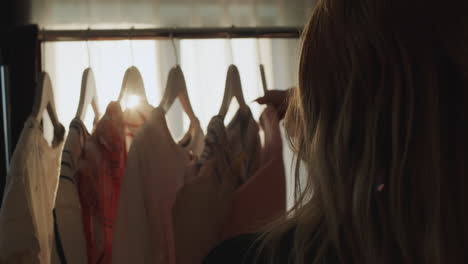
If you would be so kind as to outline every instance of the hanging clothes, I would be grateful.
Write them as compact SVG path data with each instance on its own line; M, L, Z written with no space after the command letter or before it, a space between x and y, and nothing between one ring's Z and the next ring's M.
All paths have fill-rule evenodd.
M260 118L260 123L264 133L265 139L264 146L261 151L261 163L259 168L251 178L237 190L233 193L232 206L226 220L222 240L234 237L243 234L257 232L268 223L280 216L286 213L286 182L283 158L282 140L277 112L273 107L270 106L265 109Z
M198 162L200 167L207 161L216 156L218 164L215 168L216 172L215 172L219 182L223 182L231 186L234 191L241 183L241 178L240 174L246 173L242 165L243 165L245 159L244 154L238 154L237 158L242 159L242 164L239 170L239 175L235 175L235 178L226 178L223 174L230 168L231 162L235 159L236 155L231 150L232 148L226 132L226 128L224 124L224 120L219 116L215 116L210 121L208 126L204 149Z
M97 263L110 263L112 248L112 237L116 211L120 190L121 181L125 167L127 155L125 142L123 113L118 102L111 102L108 106L104 115L101 120L97 123L95 130L85 143L79 163L79 167L75 177L77 183L79 196L82 209L82 216L85 235L87 243L88 263L92 264Z
M235 159L233 163L228 165L228 168L224 167L224 162L210 162L209 168L217 170L212 172L196 174L197 166L193 164L192 173L188 172L185 178L184 186L178 191L176 201L173 210L175 251L176 255L176 263L192 263L194 264L201 263L203 258L209 253L212 248L220 242L221 238L221 232L225 222L225 218L229 212L232 201L232 196L235 190L233 182L236 182L241 168L240 159ZM222 171L224 177L219 177L219 171ZM207 167L200 169L205 170Z
M124 120L125 139L126 143L126 147L127 153L130 149L130 147L135 136L144 123L145 123L153 109L151 105L143 103L130 108L125 109L123 116Z
M63 142L54 142L51 147L44 138L40 122L31 116L26 122L12 158L11 166L8 176L0 216L0 263L35 263L46 264L50 263L53 244L53 221L52 212L54 204L59 174L60 160Z
M167 126L165 113L163 109L158 107L154 109L146 123L135 138L130 151L121 192L114 236L112 263L116 264L123 263L175 263L172 223L172 207L175 200L177 190L182 186L185 170L185 166L189 161L191 152L197 155L202 152L204 136L198 120L192 122L188 133L178 144L174 141Z
M230 144L231 150L234 155L240 155L238 154L246 155L242 166L243 170L240 175L240 180L241 184L245 183L255 172L259 168L260 160L260 154L261 146L259 134L259 128L249 108L242 109L239 109L228 125L226 130Z
M227 127L224 126L224 122L222 117L216 116L211 119L207 131L207 135L205 141L205 148L200 159L200 164L214 157L218 157L220 160L224 160L226 168L235 157L243 156L241 172L236 183L236 187L247 181L255 172L258 168L260 163L260 153L261 147L259 135L259 128L248 107L243 109L239 109Z
M54 212L54 224L55 242L52 263L57 263L78 264L87 263L87 251L81 214L81 207L76 182L75 174L78 169L78 165L84 146L90 135L82 121L78 118L74 118L70 124L68 135L62 154L60 176Z
M223 215L224 210L229 213L230 198L235 191L242 186L244 182L249 180L256 171L260 164L260 152L261 148L258 125L254 119L249 108L245 108L238 111L226 128L222 116L215 116L210 121L205 139L205 146L199 161L199 165L216 158L216 163L214 175L218 178L216 182L209 178L203 179L187 179L186 183L178 194L177 198L180 203L174 211L174 215L185 215L189 212L197 213L195 209L201 201L208 199L229 199L225 201L210 202L207 206L212 211L207 214ZM210 238L220 242L222 238L222 230L213 230L214 226L207 222L193 224L189 217L179 218L174 220L178 229L175 233L175 244L177 261L184 263L188 262L199 263L208 252L206 243L211 243L203 238L201 243L194 243L187 238L187 234L198 234L201 238L205 235L198 230L206 231L210 230L214 237ZM186 200L184 195L196 195L194 204ZM235 171L235 173L228 173L228 170Z

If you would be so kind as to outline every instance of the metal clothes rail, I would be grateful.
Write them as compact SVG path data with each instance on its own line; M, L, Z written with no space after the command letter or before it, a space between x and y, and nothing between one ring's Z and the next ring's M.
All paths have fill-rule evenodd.
M133 28L129 29L95 29L73 30L44 30L40 32L39 37L41 41L75 41L98 40L114 40L137 39L169 39L173 38L180 39L199 39L222 38L299 38L303 29L299 27L222 27L220 28L169 28L137 29Z

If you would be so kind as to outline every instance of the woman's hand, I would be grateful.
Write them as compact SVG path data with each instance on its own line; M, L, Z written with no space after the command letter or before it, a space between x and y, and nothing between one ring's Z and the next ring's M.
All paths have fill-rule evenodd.
M220 168L221 164L214 159L204 163L201 167L194 161L187 167L184 187L179 190L173 210L175 246L177 264L197 264L201 263L204 257L220 242L222 230L224 226L225 220L231 205L232 197L234 190L233 185L228 181L220 181L220 176L224 179L229 179L236 172L235 168L231 164L231 168ZM221 175L217 175L216 171L223 171L227 173Z
M270 105L274 107L277 111L279 120L280 119L281 121L284 117L289 104L289 99L290 93L293 88L288 89L290 90L271 90L267 92L264 96L254 100L260 104Z

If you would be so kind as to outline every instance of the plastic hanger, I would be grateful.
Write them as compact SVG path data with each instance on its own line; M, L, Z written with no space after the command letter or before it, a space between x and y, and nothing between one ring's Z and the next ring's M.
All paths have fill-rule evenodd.
M42 72L40 75L38 84L36 86L36 95L34 101L32 112L31 116L34 117L37 122L41 121L43 113L47 110L47 112L53 125L54 131L53 145L60 143L64 137L65 130L61 123L59 122L56 111L52 86L51 81L49 76L46 72Z
M197 119L195 115L189 99L185 80L184 75L180 66L177 65L170 70L168 78L164 95L162 100L159 106L166 112L168 111L177 98L180 101L184 111L188 116L191 121L192 121Z
M134 66L132 66L126 70L122 84L118 100L121 104L125 96L134 95L138 96L140 100L144 103L149 104L147 98L142 77L139 70Z
M256 41L257 43L257 53L259 64L259 69L261 78L262 88L265 95L268 91L268 88L266 78L264 65L263 65L261 56L260 41L258 37Z
M268 87L267 85L265 71L264 66L265 65L261 64L259 66L261 78L263 91L265 95L268 91Z
M76 115L77 119L78 118L82 121L84 121L86 114L86 109L90 104L94 113L94 117L93 124L96 124L100 117L100 112L98 106L97 96L96 85L94 74L91 68L91 57L89 43L88 38L86 42L86 46L88 61L88 68L85 69L82 76L81 87L80 98ZM89 38L90 29L88 26L87 37Z
M124 97L132 95L138 96L140 101L144 103L149 104L147 98L142 77L140 71L134 65L134 58L132 40L131 32L135 29L132 27L129 34L129 43L131 62L132 66L127 69L125 73L120 92L118 100L121 104Z
M85 117L87 108L90 104L94 113L94 120L93 125L99 120L100 116L98 105L96 87L95 80L93 72L91 68L88 68L83 71L81 86L80 98L76 115L76 117L83 121Z
M180 101L184 111L188 116L191 121L197 120L190 102L187 89L185 78L182 70L179 63L178 55L174 39L171 35L171 40L175 58L176 60L176 65L169 72L167 83L163 98L159 106L166 112L167 112L174 103L177 98Z
M224 119L229 109L229 107L233 98L237 100L240 109L246 108L247 106L243 95L242 88L239 71L237 67L233 63L233 56L232 39L230 34L228 34L228 41L227 43L229 48L231 65L229 66L226 79L225 87L223 99L220 110L218 115Z
M239 108L246 108L247 106L243 95L240 77L238 69L235 65L231 64L229 67L226 80L224 95L220 110L219 115L224 119L228 111L231 102L234 97L239 104Z

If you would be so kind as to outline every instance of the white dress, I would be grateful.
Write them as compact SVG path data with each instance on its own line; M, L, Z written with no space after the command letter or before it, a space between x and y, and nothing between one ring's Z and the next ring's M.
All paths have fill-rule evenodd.
M182 140L176 143L172 137L167 126L165 114L161 108L155 108L148 119L134 139L128 157L125 173L122 182L116 221L114 231L112 251L112 263L116 264L139 263L174 263L175 259L172 229L172 206L175 200L177 191L183 183L185 168L189 161L189 152L198 155L202 152L204 136L198 120L192 123L189 131Z
M30 117L26 122L14 153L9 173L7 177L3 203L0 213L0 263L50 263L53 244L53 218L52 214L58 182L62 142L51 148L44 138L40 125L35 119Z

